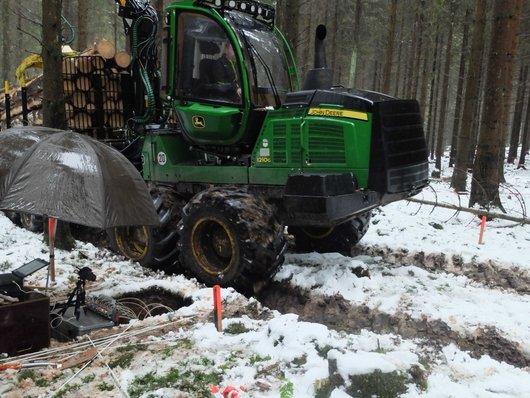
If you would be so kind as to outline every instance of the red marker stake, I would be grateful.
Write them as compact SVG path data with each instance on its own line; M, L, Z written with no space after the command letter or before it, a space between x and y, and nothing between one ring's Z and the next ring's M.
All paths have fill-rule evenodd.
M57 220L51 216L48 220L48 226L49 244L50 256L49 254L50 259L49 263L50 277L52 282L56 281L55 280L55 264L54 247L55 237L57 226Z
M486 223L486 216L482 216L482 219L480 229L479 239L478 243L481 244L483 244L483 236Z
M214 308L214 323L218 332L222 332L222 312L221 293L221 289L219 285L215 285L213 288Z

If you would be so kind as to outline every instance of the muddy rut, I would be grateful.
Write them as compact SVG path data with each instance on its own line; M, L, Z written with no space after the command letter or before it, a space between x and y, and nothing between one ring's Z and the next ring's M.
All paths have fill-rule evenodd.
M413 319L410 315L403 313L391 315L364 305L356 305L344 299L341 295L327 296L318 295L308 290L292 286L288 281L270 283L257 297L264 306L285 313L295 313L304 321L321 323L334 330L357 334L362 328L377 333L393 333L408 339L420 338L425 341L425 345L434 346L438 350L452 342L462 350L467 351L475 358L485 355L520 368L530 366L530 358L524 354L518 344L503 337L500 331L493 327L482 327L466 335L455 331L443 321L429 318ZM457 275L463 275L489 288L509 290L522 295L530 293L530 274L525 270L513 267L504 267L491 261L483 262L465 262L461 256L448 256L442 253L411 252L405 249L398 250L382 247L364 247L360 245L353 249L351 256L364 255L381 258L383 263L390 267L413 265L431 272L445 272Z
M425 340L426 344L440 349L452 342L464 351L469 351L472 356L477 358L483 355L487 355L499 361L503 361L517 367L525 367L530 365L530 359L525 357L516 344L502 337L495 328L480 328L472 335L463 336L453 330L443 321L424 318L420 319L412 319L408 314L400 314L392 315L372 309L365 305L359 306L352 304L339 295L329 296L316 295L309 291L291 286L288 282L273 282L257 296L258 300L265 306L283 313L295 313L304 321L324 324L331 329L352 333L357 333L366 328L376 333L393 333L408 339L420 338Z
M449 256L443 253L426 253L422 251L410 251L406 249L393 249L386 247L372 246L370 247L359 245L352 249L352 256L363 255L382 257L385 264L391 266L413 265L422 268L431 272L445 272L465 276L490 288L509 289L521 294L530 294L530 273L523 269L507 265L503 266L492 261L474 261L466 262L461 255L455 255Z

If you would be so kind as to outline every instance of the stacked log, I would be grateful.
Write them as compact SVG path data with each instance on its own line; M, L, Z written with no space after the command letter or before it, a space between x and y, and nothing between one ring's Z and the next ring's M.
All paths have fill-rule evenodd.
M101 127L114 129L124 127L124 109L122 95L122 87L126 78L130 64L130 56L124 52L116 52L115 47L110 41L103 39L95 43L94 48L84 52L81 56L73 57L73 59L66 58L63 63L63 74L65 81L65 106L67 106L67 121L70 128L77 130L88 130Z
M97 136L99 131L123 128L132 110L124 108L124 104L122 92L124 87L132 84L130 79L129 68L131 62L130 55L124 52L116 52L114 45L108 40L103 39L96 42L92 48L85 51L79 55L64 58L62 63L66 121L69 128ZM27 83L28 91L28 107L31 112L39 111L32 117L29 124L36 124L40 121L40 110L42 101L42 75ZM21 124L22 110L19 88L11 91L11 114L14 125ZM5 112L2 108L3 96L0 100L0 118L5 121Z

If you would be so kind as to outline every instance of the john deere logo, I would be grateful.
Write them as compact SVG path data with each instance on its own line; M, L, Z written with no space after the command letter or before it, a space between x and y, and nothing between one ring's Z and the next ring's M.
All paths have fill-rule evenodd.
M205 126L205 121L203 117L201 116L193 116L192 119L193 126L196 128L204 128Z

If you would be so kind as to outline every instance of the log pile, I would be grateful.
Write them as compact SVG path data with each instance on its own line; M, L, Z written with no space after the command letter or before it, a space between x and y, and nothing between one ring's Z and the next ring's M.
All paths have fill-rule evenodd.
M103 39L95 43L93 48L76 57L67 58L63 59L63 70L66 118L68 127L80 131L86 131L103 127L113 129L124 127L125 121L124 114L128 113L124 106L123 97L123 91L124 85L130 84L130 78L128 70L130 63L130 57L127 53L121 52L116 53L115 47L110 41Z
M40 75L26 82L28 102L28 121L30 125L42 125L41 105L42 101L42 75ZM14 88L10 90L11 102L11 116L13 125L22 125L22 107L21 92L20 88ZM0 120L3 130L6 120L4 89L0 93Z
M68 128L93 135L98 136L100 131L125 127L126 119L131 116L132 110L130 105L132 98L126 98L125 104L123 92L132 89L132 82L129 72L129 68L131 61L130 55L124 52L116 52L114 46L110 41L103 39L94 44L94 47L85 51L79 55L64 58L62 63L66 121ZM28 107L30 111L30 124L36 125L42 122L40 111L42 100L42 74L27 83L28 93ZM11 114L13 125L22 124L22 110L20 88L11 91ZM4 96L0 97L0 116L5 122Z

